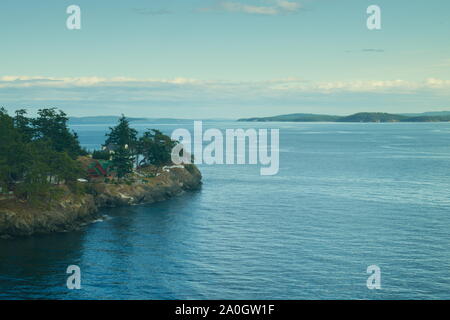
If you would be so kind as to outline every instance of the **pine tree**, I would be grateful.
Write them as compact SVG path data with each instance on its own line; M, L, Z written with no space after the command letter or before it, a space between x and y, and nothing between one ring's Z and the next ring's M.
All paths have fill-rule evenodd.
M165 135L159 130L152 129L145 132L143 136L139 140L139 150L143 157L141 164L147 165L150 164L157 165L157 166L171 163L171 153L173 148L177 142L172 140L169 136Z
M117 147L123 147L128 146L129 150L133 152L136 146L137 138L137 130L130 127L129 122L126 117L122 115L118 122L118 124L114 127L110 127L110 132L106 134L107 138L105 142L105 146L111 145Z
M29 119L25 117L26 111L19 110L14 118L10 117L4 109L0 109L0 135L2 139L0 146L0 185L4 190L14 191L15 195L23 199L51 199L57 190L52 185L56 183L71 183L84 174L78 162L74 160L80 149L76 136L71 134L66 125L66 120L60 118L66 115L62 113L57 113L53 110L41 112L39 119ZM64 146L64 141L68 142L69 146ZM30 135L32 129L34 134Z
M26 117L27 113L26 109L15 110L14 125L14 127L20 131L24 142L31 142L35 134L34 131L35 131L32 126L32 121L30 118Z
M39 117L32 121L35 132L35 139L42 140L46 140L50 142L54 150L60 152L66 152L72 159L76 159L78 156L84 154L79 143L77 134L70 131L67 124L68 118L64 112L51 107L50 109L40 109L38 112Z
M129 149L129 148L124 147L120 146L114 152L112 158L112 166L113 168L116 172L118 178L122 178L129 174L133 171L134 158Z
M103 147L108 147L112 151L114 151L113 157L113 166L116 170L119 177L120 178L132 172L133 165L133 161L138 159L137 150L137 130L130 127L128 119L123 114L115 127L110 127L110 132L106 134L107 138Z

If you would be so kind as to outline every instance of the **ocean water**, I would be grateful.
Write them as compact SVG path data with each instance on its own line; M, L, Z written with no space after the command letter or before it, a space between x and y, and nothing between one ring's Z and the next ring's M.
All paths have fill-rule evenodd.
M0 299L46 298L65 299L450 299L450 123L387 124L301 123L243 123L228 121L208 121L204 126L219 128L280 128L280 170L277 176L260 176L258 165L230 165L201 166L204 182L202 189L161 203L103 210L105 218L87 226L81 231L0 241ZM81 142L90 149L103 142L107 125L72 126L79 134ZM66 289L67 265L79 265L82 273L82 290ZM168 133L179 127L193 128L191 121L138 124L137 129L159 128ZM366 285L368 265L378 265L381 270L381 290L369 290Z

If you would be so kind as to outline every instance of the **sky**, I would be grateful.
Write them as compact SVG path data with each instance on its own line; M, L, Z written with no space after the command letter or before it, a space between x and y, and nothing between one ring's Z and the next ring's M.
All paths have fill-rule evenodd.
M188 118L235 118L296 113L348 114L357 112L376 111L396 113L450 110L450 1L446 0L227 0L141 0L115 1L93 0L2 0L0 4L0 105L11 111L25 107L32 113L42 107L58 107L72 116L113 115L124 113L129 116ZM81 30L68 30L66 8L77 4L81 10ZM368 30L366 22L369 15L366 11L371 4L381 8L381 30Z

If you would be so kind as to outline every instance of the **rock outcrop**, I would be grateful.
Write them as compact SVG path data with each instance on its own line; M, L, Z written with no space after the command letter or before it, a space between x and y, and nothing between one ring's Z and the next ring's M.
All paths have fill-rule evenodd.
M194 166L187 166L184 168L173 168L160 174L159 176L146 183L134 184L130 185L124 184L94 184L93 187L95 195L95 201L97 206L102 207L112 207L128 205L133 205L145 203L151 203L168 199L181 193L187 190L194 190L199 188L201 184L201 175L199 170Z
M7 238L11 237L74 230L99 217L99 208L124 206L163 201L180 194L185 191L198 189L201 185L201 173L195 165L187 165L183 167L177 167L164 170L156 177L143 181L126 184L102 183L89 183L91 192L80 195L70 194L65 196L61 199L45 206L33 206L28 203L15 201L0 201L0 238Z

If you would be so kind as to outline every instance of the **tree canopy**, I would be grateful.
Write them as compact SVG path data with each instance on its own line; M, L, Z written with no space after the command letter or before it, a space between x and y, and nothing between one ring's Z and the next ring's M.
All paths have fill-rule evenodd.
M77 160L79 156L86 155L86 151L81 148L77 134L68 128L68 117L64 112L55 108L39 109L36 117L29 117L26 110L22 109L16 111L14 116L10 116L4 108L0 108L0 171L0 182L1 192L13 192L17 198L26 199L48 199L59 190L56 186L63 184L70 186L74 186L78 178L86 176L87 172L82 169L81 162ZM149 129L139 138L137 130L131 127L127 118L122 115L116 126L112 127L106 135L104 150L92 152L92 158L109 161L118 178L122 178L132 173L134 167L152 165L159 166L170 164L172 148L178 143L158 130Z
M110 131L106 135L107 138L104 145L105 150L111 152L112 164L112 168L116 171L119 178L123 177L132 172L134 164L142 166L149 165L154 165L159 166L171 163L171 155L172 149L177 143L168 136L163 134L160 130L148 129L142 136L138 138L138 133L136 129L131 128L128 120L123 114L115 127L110 127ZM105 155L97 151L94 154L96 158L105 157Z
M136 149L137 139L137 130L129 126L129 121L123 114L119 120L118 119L118 124L114 127L110 127L110 132L106 134L107 138L105 142L105 146L112 145L125 147L126 146L132 150Z
M162 165L167 164L171 162L171 153L173 148L177 143L168 136L163 134L160 130L151 129L146 131L143 135L139 140L139 150L143 158L140 164L143 165L153 164L154 165Z
M28 118L25 110L17 110L14 117L9 116L6 110L2 108L0 112L0 135L2 139L0 143L0 185L3 190L12 191L20 198L28 199L47 194L52 187L63 182L70 184L84 174L75 158L85 153L80 146L77 136L67 128L67 117L64 113L53 108L39 110L37 118Z

